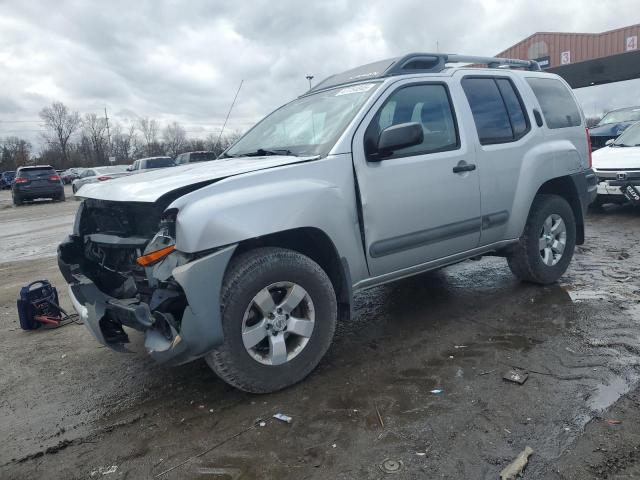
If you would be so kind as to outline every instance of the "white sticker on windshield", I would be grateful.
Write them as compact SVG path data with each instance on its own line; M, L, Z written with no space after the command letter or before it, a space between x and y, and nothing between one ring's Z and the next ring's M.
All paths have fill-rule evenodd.
M368 91L375 86L374 82L369 84L362 84L344 88L338 91L335 95L336 96L351 94L355 93L359 93Z

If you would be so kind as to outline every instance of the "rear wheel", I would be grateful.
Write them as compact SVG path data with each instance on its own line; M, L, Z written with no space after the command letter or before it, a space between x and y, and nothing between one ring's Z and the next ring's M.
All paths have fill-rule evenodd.
M295 251L271 247L252 250L233 259L225 276L221 294L221 308L224 343L206 357L207 363L224 381L237 388L251 393L265 393L279 390L301 381L315 368L330 346L334 334L337 317L337 305L334 290L329 278L319 265L309 258Z
M19 206L23 204L23 202L22 198L18 195L14 194L12 197L13 199L13 203L15 206Z
M521 280L542 284L550 284L558 280L567 269L573 255L576 239L576 223L572 208L564 198L556 195L541 194L534 198L524 232L519 242L507 257L509 266L514 274Z

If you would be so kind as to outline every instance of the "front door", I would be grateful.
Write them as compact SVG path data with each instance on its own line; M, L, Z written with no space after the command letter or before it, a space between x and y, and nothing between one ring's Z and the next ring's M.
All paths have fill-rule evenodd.
M451 98L452 93L445 82L413 83L405 81L390 89L376 102L354 137L353 154L362 207L366 252L372 277L382 275L469 250L478 246L481 228L479 180L473 147L468 144L464 133L457 121ZM388 126L417 121L423 126L424 139L421 144L398 150L381 160L376 158L376 147L379 133Z

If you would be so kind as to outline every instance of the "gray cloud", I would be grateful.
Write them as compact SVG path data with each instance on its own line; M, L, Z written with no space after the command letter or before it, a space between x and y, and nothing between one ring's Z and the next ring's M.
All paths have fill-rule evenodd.
M496 53L536 31L602 31L639 21L628 16L636 13L636 0L619 0L614 2L566 0L562 2L547 0L538 1L462 0L457 2L428 0L360 1L334 0L306 2L292 0L214 1L114 1L101 3L66 0L57 1L0 2L0 135L23 128L23 136L36 140L38 123L7 123L12 120L38 120L38 111L52 100L61 100L77 111L100 113L106 105L113 119L126 123L139 116L151 116L163 122L178 120L191 132L210 132L220 128L239 82L244 79L243 88L229 124L229 129L245 129L278 105L304 92L308 85L304 75L313 74L318 81L325 76L367 62L412 51L434 51L437 43L441 51L486 55ZM586 106L599 103L592 98L610 98L616 102L625 102L627 86L616 86L614 95L584 91L579 94Z

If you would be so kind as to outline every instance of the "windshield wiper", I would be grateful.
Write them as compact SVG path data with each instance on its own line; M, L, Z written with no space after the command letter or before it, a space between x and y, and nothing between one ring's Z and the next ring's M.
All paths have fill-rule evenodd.
M247 157L258 156L265 156L280 155L297 156L291 151L287 149L264 149L260 148L256 150L251 152L246 152L238 154L233 155L234 157L249 156Z

